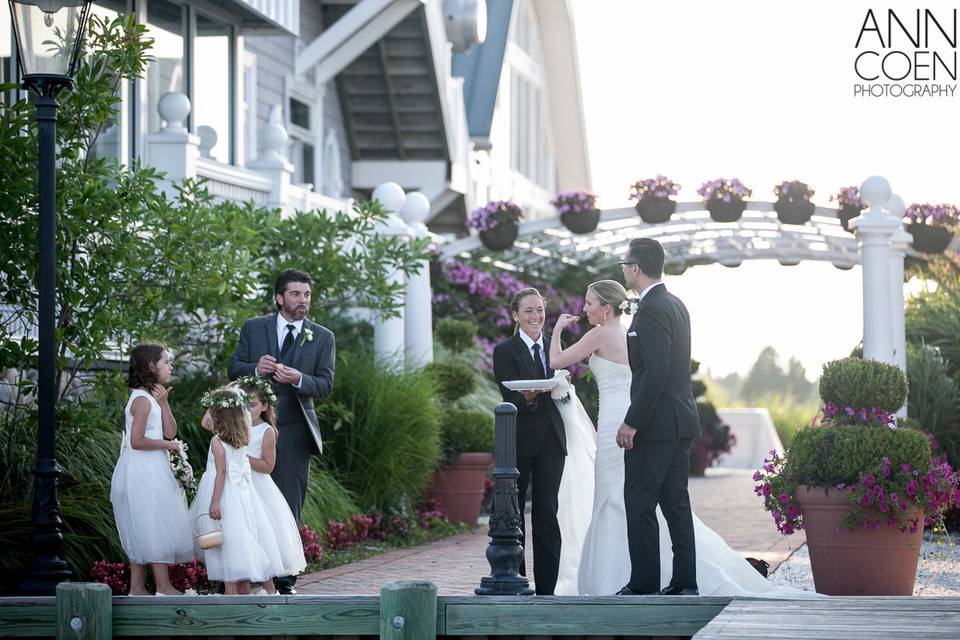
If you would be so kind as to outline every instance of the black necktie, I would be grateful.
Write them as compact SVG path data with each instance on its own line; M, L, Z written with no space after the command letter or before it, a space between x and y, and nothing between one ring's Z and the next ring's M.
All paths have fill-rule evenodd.
M541 358L540 353L541 348L539 343L535 343L532 348L533 348L533 356L534 362L538 369L541 373L541 377L546 378L546 370L543 362Z
M294 336L295 326L291 324L287 324L286 327L287 329L287 333L285 337L281 346L280 355L281 359L283 358L293 344L294 340Z

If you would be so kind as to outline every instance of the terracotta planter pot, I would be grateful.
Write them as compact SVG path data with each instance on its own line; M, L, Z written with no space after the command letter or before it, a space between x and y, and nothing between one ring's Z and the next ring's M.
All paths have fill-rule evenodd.
M721 199L712 199L707 202L706 207L712 219L717 222L728 223L735 222L740 219L745 208L746 204L741 198L733 198L729 203Z
M481 241L485 247L493 251L503 251L511 247L518 236L518 225L514 223L501 223L492 229L478 232Z
M567 229L576 234L585 234L594 231L598 225L600 214L599 210L595 209L578 213L572 213L568 212L560 214L561 221Z
M924 224L914 223L909 223L907 229L913 236L913 248L920 252L933 254L938 253L943 253L949 245L953 238L952 234L948 229Z
M849 226L849 222L854 218L859 216L862 210L858 207L850 205L844 205L838 209L838 218L843 229L851 233L852 231Z
M912 595L922 541L923 521L915 534L905 533L895 526L886 526L837 531L844 516L851 508L850 502L835 490L826 491L822 488L799 486L797 493L797 501L801 507L816 591L827 595Z
M453 465L440 467L434 474L429 493L443 505L447 512L449 520L456 524L465 523L471 527L476 525L479 516L487 474L492 466L494 458L492 453L474 453L462 453Z
M814 204L807 200L787 196L779 198L773 205L781 222L785 224L789 224L802 225L809 221L815 209Z
M667 222L676 209L676 203L666 198L662 198L646 196L636 203L635 207L642 220L649 224L658 224Z

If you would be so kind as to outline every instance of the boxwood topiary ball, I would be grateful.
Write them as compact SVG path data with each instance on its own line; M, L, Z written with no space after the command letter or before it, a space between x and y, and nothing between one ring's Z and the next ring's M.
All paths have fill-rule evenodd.
M893 413L902 407L907 397L907 381L903 372L897 366L877 361L850 357L825 363L819 384L820 396L824 403L831 402L841 408L850 407L856 410L876 408Z

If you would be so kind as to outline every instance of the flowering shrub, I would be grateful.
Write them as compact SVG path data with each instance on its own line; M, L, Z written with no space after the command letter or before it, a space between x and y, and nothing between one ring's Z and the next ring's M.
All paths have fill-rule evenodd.
M928 204L920 204L914 203L909 206L906 211L905 218L912 223L949 228L956 228L960 222L960 217L956 206L949 204L940 204L936 205Z
M121 562L116 562L112 563L103 561L95 561L90 570L90 576L93 581L105 584L111 588L113 595L125 595L129 593L130 585L130 570L128 564Z
M193 590L199 593L207 593L211 591L211 585L207 575L205 565L201 562L195 560L190 562L170 565L169 570L170 581L173 587L181 591ZM93 563L89 573L92 580L109 586L114 595L125 595L129 592L130 584L130 569L128 564L123 562L112 562L98 561Z
M207 593L211 591L211 586L204 563L195 560L188 563L175 564L170 566L169 573L171 583L177 590L185 591L192 589L199 593Z
M317 562L323 558L323 548L319 543L319 539L317 533L311 529L308 525L304 524L300 529L301 540L303 545L304 554L308 562Z
M522 218L522 212L520 206L511 201L492 201L477 209L471 214L467 221L467 225L479 231L489 231L502 224L509 223L517 224Z
M697 192L703 199L706 204L713 200L717 200L725 202L730 202L735 199L744 200L752 195L752 190L746 187L737 179L718 178L704 183L698 188Z
M597 210L596 203L597 197L595 194L585 191L572 191L558 194L551 202L560 214L570 213L571 214L579 214Z
M793 180L795 181L784 181L774 187L773 193L779 198L791 197L796 198L801 198L806 200L810 200L816 192L805 183Z
M849 186L840 189L838 193L830 196L830 201L836 201L840 207L849 207L862 210L866 207L866 203L859 197L859 190L857 186Z
M845 528L895 526L905 532L915 532L921 523L941 529L944 511L960 503L957 475L946 462L933 461L929 436L916 429L896 427L891 413L899 408L907 397L904 372L889 364L853 358L847 358L826 364L819 384L824 407L819 425L802 430L797 434L786 456L774 451L754 475L756 494L762 498L780 532L787 535L803 528L803 516L796 497L800 486L836 491L850 502L851 508L842 521Z
M671 196L676 196L679 192L681 186L677 183L662 175L657 175L656 178L639 180L632 185L629 199L634 200L641 200L648 197L665 199Z

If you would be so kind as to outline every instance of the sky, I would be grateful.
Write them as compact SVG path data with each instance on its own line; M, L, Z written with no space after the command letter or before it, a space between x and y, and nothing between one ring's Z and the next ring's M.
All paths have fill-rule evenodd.
M868 9L873 8L885 35L887 7L910 25L917 9L932 8L949 33L953 19L951 3L917 4L807 1L799 3L717 0L710 1L570 0L573 11L593 186L603 208L625 206L630 183L662 173L683 185L678 201L697 201L696 188L707 179L735 176L754 190L754 199L773 201L772 186L786 179L802 180L815 189L814 203L830 207L829 196L840 187L860 183L870 175L884 175L906 202L960 202L955 151L960 145L960 86L954 97L924 98L853 97L854 58L864 50L915 52L902 35L882 50L875 33L866 34L859 49L854 48ZM765 345L776 347L783 362L795 354L815 379L825 362L847 355L862 338L862 274L859 267L843 272L828 263L808 262L788 268L771 261L745 261L738 269L715 265L690 268L682 276L665 278L668 287L683 299L692 313L693 355L715 375L747 371ZM958 84L941 73L938 83ZM931 34L931 47L944 51Z

